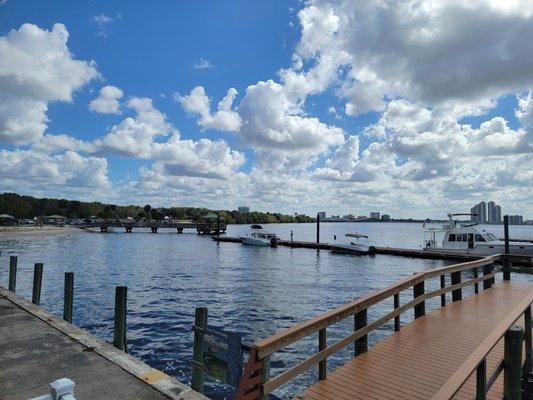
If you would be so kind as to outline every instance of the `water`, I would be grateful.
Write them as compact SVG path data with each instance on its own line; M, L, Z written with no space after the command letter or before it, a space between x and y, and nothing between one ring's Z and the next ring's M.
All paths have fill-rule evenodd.
M194 309L201 306L209 308L209 323L245 334L248 341L266 337L276 332L394 282L415 272L451 264L447 261L414 259L382 255L357 257L307 249L249 247L231 243L216 244L209 238L190 233L179 235L172 230L160 230L159 234L139 233L130 234L79 233L67 236L0 238L0 284L7 286L8 255L19 255L18 294L30 299L34 262L44 262L44 270L41 306L56 315L62 316L64 272L73 271L75 276L74 323L107 341L112 341L114 302L114 286L128 285L128 343L130 354L190 385ZM423 238L421 224L379 223L322 223L321 228L321 241L332 241L335 234L339 239L347 232L367 233L374 245L418 248ZM273 356L271 367L273 376L317 351L318 337L311 337ZM293 229L295 240L316 240L315 224L278 224L263 226L286 239ZM298 393L316 379L317 367L282 387L275 394L282 399ZM353 319L328 328L328 344L347 335L353 328ZM231 395L231 389L208 379L205 393L212 398L221 399ZM369 309L369 322L389 311L392 306L392 301ZM349 348L328 359L328 368L333 368L347 358L353 350ZM533 226L511 227L511 236L533 237ZM392 323L369 335L370 344L391 332ZM228 235L245 234L248 226L228 226ZM486 229L501 235L501 226L490 226ZM438 306L438 299L434 299L427 308ZM407 313L402 322L411 319L413 314Z

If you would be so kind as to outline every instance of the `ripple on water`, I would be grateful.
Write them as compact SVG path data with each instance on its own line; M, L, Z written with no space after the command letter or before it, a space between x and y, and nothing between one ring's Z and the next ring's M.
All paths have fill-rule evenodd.
M254 248L231 243L216 244L210 238L189 234L145 234L141 233L108 235L82 233L63 237L0 238L1 264L6 265L9 255L19 255L18 292L26 298L31 298L33 263L44 262L42 305L56 315L62 315L64 271L75 272L74 323L107 341L113 341L114 286L128 285L128 343L131 354L186 383L190 383L194 312L195 307L205 306L209 308L209 322L243 334L247 341L262 338L408 276L414 272L446 265L444 261L410 259L386 256L360 257L338 255L306 249L270 248ZM417 247L422 239L419 224L323 224L321 228L323 240L350 231L366 232L377 245ZM272 357L272 373L276 374L304 359L316 351L317 339L315 335L284 349ZM294 229L295 240L314 240L314 225L280 225L267 227L285 238ZM316 379L316 367L281 388L276 394L283 399L296 394ZM343 337L353 329L353 320L328 327L328 344ZM206 392L211 398L222 399L231 394L231 389L208 378ZM353 348L349 347L328 359L328 368L338 366L352 354ZM392 309L392 301L369 309L369 321L375 319ZM394 326L391 321L368 337L371 344L391 333ZM245 233L246 227L229 226L229 234ZM0 267L0 283L7 285L7 268ZM408 322L413 316L402 316L402 322ZM438 300L431 307L438 306Z

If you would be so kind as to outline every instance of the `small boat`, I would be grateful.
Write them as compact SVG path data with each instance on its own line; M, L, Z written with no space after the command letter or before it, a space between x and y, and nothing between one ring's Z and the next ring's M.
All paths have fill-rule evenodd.
M355 239L350 241L350 243L342 244L330 244L331 250L333 253L344 254L362 255L369 254L371 250L372 246L366 244L368 237L367 235L356 233L348 233L344 236Z
M266 247L269 246L273 247L277 246L278 238L276 234L266 232L261 225L254 224L250 228L250 232L245 236L241 237L243 245L260 246Z
M483 256L487 256L505 253L505 243L497 238L494 234L484 230L480 230L475 227L477 223L454 220L455 216L469 216L474 215L464 213L454 214L448 213L449 223L445 224L440 228L428 228L424 233L430 237L424 240L423 250L427 252L449 253L460 254L469 254ZM533 243L509 242L509 253L515 255L533 256ZM443 233L443 238L440 246L437 241L437 234Z

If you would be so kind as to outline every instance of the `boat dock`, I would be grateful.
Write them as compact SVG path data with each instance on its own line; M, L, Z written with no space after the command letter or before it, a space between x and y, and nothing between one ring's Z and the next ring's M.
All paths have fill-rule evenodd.
M0 366L0 398L12 400L26 400L50 393L49 384L61 378L67 378L75 382L75 399L139 399L162 400L166 399L197 400L208 399L188 386L99 339L85 331L47 312L43 309L0 286Z
M237 392L237 400L264 400L279 387L312 368L318 368L318 381L306 389L296 398L309 400L426 399L438 400L459 399L529 399L533 392L531 305L533 301L533 283L511 281L511 271L504 267L502 275L496 272L494 262L499 260L507 264L506 256L496 256L417 273L390 286L355 300L254 343ZM318 338L315 352L300 356L300 362L292 365L284 365L273 374L270 367L271 359L275 360L276 353L299 342L305 338ZM353 357L333 371L328 369L328 357L347 347L353 347ZM328 338L328 328L345 320L353 321L353 330L343 338ZM393 321L394 332L373 346L368 347L368 335ZM367 310L383 301L391 306L377 315ZM440 307L431 311L426 301L433 298L440 299ZM414 319L407 323L401 321L402 314L414 312ZM473 294L467 297L463 290L467 287L473 288ZM301 348L309 351L309 345L291 348L292 353Z

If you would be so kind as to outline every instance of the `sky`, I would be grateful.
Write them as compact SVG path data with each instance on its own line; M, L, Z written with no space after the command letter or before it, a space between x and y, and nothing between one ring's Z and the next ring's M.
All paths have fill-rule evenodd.
M384 0L236 1L62 1L0 0L0 190L35 196L158 206L193 206L232 210L243 204L260 211L367 215L371 210L406 218L443 217L448 212L467 212L476 202L493 200L502 205L503 212L533 218L533 7L531 0L446 0Z

